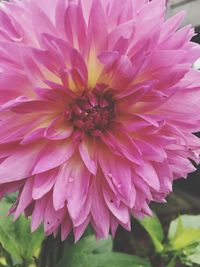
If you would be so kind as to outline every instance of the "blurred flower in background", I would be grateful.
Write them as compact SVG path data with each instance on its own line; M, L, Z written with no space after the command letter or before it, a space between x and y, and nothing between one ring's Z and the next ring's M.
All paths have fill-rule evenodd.
M0 95L0 197L11 192L19 191L18 199L10 211L17 218L23 211L27 216L32 215L32 231L43 221L46 234L57 233L60 227L63 240L73 228L76 241L80 237L90 222L98 238L107 237L110 230L113 236L119 224L130 231L130 215L140 218L151 213L149 206L150 201L164 202L168 193L172 191L173 180L183 177L196 169L190 160L199 163L200 140L192 134L200 129L200 74L191 67L200 55L200 47L190 41L195 31L189 26L179 29L184 17L183 11L165 22L166 5L165 0L148 1L144 0L125 1L117 0L84 0L80 1L50 0L47 5L44 1L34 0L26 0L7 3L0 7Z

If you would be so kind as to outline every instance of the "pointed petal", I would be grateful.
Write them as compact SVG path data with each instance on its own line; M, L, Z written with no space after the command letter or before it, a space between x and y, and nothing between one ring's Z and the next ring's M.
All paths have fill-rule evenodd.
M98 232L102 233L101 234L101 237L107 237L109 232L110 222L110 218L109 211L104 199L102 189L103 189L102 185L104 177L102 177L99 175L96 176L98 177L93 177L93 184L91 188L92 197L92 201L91 214L97 228L98 228Z
M95 153L96 147L95 147L96 145L95 140L87 137L86 135L81 143L80 143L79 147L79 151L82 159L88 169L92 174L96 175L97 169L97 162Z
M75 150L75 145L70 142L72 141L67 140L65 141L52 141L46 145L40 154L35 167L33 171L33 174L44 172L59 166L68 160L73 154Z
M35 206L33 212L32 217L31 230L32 232L36 230L42 222L44 217L45 210L47 205L48 200L48 196L44 196L43 198L39 199L35 202Z
M160 187L160 183L159 178L156 172L151 163L150 163L146 161L143 165L140 166L135 168L136 173L151 187L156 190L159 191Z
M36 200L41 198L51 190L55 182L56 177L58 170L56 169L52 169L52 170L39 174L36 175L34 179L33 190L32 194L33 198L34 199Z
M14 219L16 220L25 209L32 201L32 191L34 179L33 177L29 178L28 178L25 184L19 197L19 202L17 206L16 213L15 211Z

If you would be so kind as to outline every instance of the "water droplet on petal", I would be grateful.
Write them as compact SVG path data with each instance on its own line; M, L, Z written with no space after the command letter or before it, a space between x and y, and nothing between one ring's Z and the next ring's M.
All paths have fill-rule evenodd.
M74 178L72 177L70 177L69 180L70 183L74 182Z
M120 183L116 186L119 188L123 187L122 186L122 184Z

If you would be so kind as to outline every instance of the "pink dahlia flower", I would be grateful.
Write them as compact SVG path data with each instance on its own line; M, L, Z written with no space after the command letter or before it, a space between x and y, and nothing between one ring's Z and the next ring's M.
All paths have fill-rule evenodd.
M10 212L17 218L23 211L28 216L32 215L32 230L35 230L43 221L46 234L56 233L60 228L63 241L72 229L77 241L90 222L98 238L106 237L110 231L114 235L119 224L130 230L130 215L137 217L151 214L149 206L150 201L164 202L166 196L172 189L173 180L182 177L195 170L191 161L199 162L200 142L192 133L200 130L200 73L192 69L192 64L200 55L200 48L190 41L194 33L190 25L178 30L184 16L183 12L165 22L165 0L71 0L51 0L47 2L39 0L14 1L0 5L0 169L0 198L8 193L18 191L19 195Z

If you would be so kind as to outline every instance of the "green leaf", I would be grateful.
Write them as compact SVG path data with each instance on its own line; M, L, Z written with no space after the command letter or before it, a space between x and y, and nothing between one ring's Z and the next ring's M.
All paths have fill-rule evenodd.
M130 267L151 267L150 263L138 257L124 254L111 252L112 248L112 241L110 237L106 240L96 241L94 236L87 236L81 240L78 244L71 247L67 249L65 256L61 262L59 263L57 267L125 267L123 266Z
M175 251L181 250L195 243L200 242L200 216L182 215L184 216L181 216L177 219L171 222L168 235L168 238L170 242L170 246L172 250L177 250Z
M180 250L197 242L200 241L200 229L187 228L189 229L184 229L180 235L171 243L173 249L176 250Z
M173 257L167 265L166 267L176 267L177 257L175 257L177 256Z
M15 234L14 224L11 218L7 217L7 211L8 211L10 206L5 200L1 200L0 207L0 242L6 251L10 253L11 255L17 259L21 259L21 256L20 249L17 242Z
M6 215L8 210L9 210L10 204L8 204L6 198L0 202L0 216L1 214L0 223L0 242L6 251L14 258L16 262L24 262L29 263L36 254L40 249L44 236L43 232L41 228L35 232L31 234L30 227L30 221L22 216L14 223L12 217L9 217Z
M181 223L181 228L185 229L186 228L191 228L200 229L200 215L184 215L180 216L175 220L171 222L168 234L168 240L173 239L177 230L178 226L180 226L180 221Z
M187 248L183 251L183 255L181 257L181 262L186 265L191 266L193 266L195 264L200 265L200 242L198 245Z
M147 231L151 238L155 247L156 252L160 253L161 252L163 251L164 247L162 243L163 239L164 239L164 235L162 226L157 216L155 214L154 217L146 217L142 220L139 221L139 222L144 228Z
M77 253L82 252L80 253L91 254L89 253L98 254L107 252L111 252L112 250L112 246L113 246L111 237L107 238L109 239L104 239L97 241L93 235L91 235L82 239L82 240L72 247L73 250L76 250Z
M21 216L15 223L14 225L16 238L17 238L18 244L20 247L21 254L23 258L27 260L31 260L36 254L41 247L41 245L44 239L44 235L43 230L41 227L36 231L33 233L31 233L30 226L30 221L24 218L24 216Z
M174 240L179 236L181 235L184 230L184 228L182 218L180 215L178 218L170 223L170 226L168 234L168 239L170 240Z
M0 265L1 263L0 267L2 265L6 265L6 261L4 257L0 257Z
M17 193L11 193L13 194L6 195L4 198L6 202L11 204L12 205L17 199Z
M90 262L86 263L88 264L83 267L89 266L94 267L125 267L123 266L130 267L148 267L152 266L146 261L136 256L129 255L121 253L116 253L112 252L114 253L108 253L102 254L95 256L90 256ZM91 261L92 265L90 263Z

